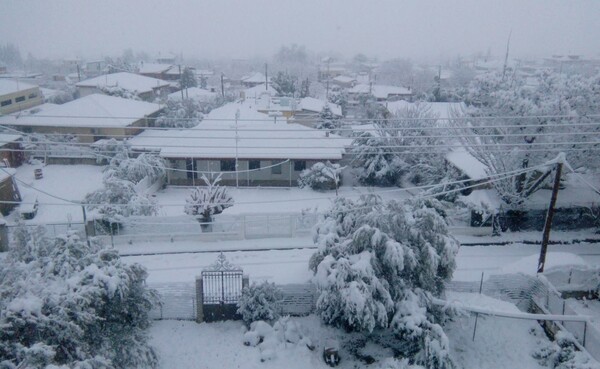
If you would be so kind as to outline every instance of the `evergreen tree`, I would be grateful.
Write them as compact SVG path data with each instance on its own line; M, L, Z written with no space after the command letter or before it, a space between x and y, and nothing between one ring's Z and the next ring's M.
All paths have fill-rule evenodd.
M195 74L193 70L187 67L185 67L182 72L181 75L180 86L183 90L184 89L192 87L197 87L198 83L196 79Z
M234 202L233 198L228 192L227 188L218 184L221 178L220 174L213 182L203 174L202 179L205 183L207 187L197 187L193 189L186 201L184 212L189 215L196 217L200 222L206 224L201 224L202 228L208 231L212 230L212 225L207 223L213 222L213 216L221 213L227 208L233 206Z
M293 97L297 91L297 84L298 80L297 77L283 72L278 72L271 80L273 88L276 90L279 96L284 96Z

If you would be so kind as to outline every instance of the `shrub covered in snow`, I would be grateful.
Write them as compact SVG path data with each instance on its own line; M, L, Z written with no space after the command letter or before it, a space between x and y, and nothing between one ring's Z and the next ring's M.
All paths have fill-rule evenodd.
M163 112L156 120L157 127L176 128L190 128L199 124L203 118L203 109L199 102L193 99L185 99L177 101L168 100Z
M357 177L363 183L368 185L385 186L398 185L401 175L407 171L407 165L396 153L397 149L392 148L394 144L390 139L376 136L369 132L365 132L353 140L351 151L353 155L353 160L352 164L357 170Z
M242 294L238 302L238 314L241 314L244 322L249 325L253 322L260 320L264 320L271 321L279 318L281 309L280 303L282 298L282 292L275 284L265 281L259 285L254 283L250 286L243 289Z
M103 179L104 187L86 195L84 201L89 209L97 211L101 216L102 220L111 225L111 229L113 229L113 224L118 224L122 222L125 217L136 215L155 215L157 211L157 204L148 197L137 193L134 188L134 183L124 180L113 177Z
M213 216L221 213L227 208L233 206L234 202L233 197L228 193L227 188L218 184L220 181L221 176L219 175L215 180L211 181L204 175L201 176L207 187L197 187L193 189L190 195L186 200L186 204L184 210L186 214L196 217L200 221L204 223L208 223L212 222Z
M600 365L589 358L588 354L578 351L575 345L575 339L572 334L563 331L559 331L556 336L556 341L548 345L543 346L534 353L534 357L543 365L551 369L600 369Z
M333 164L328 161L326 162L317 162L312 167L301 172L298 181L298 185L300 188L309 187L314 190L319 191L337 189L339 186L341 173L343 169L339 164Z
M301 325L289 317L284 317L276 321L272 326L264 321L256 321L251 324L249 330L244 335L243 341L246 346L258 347L261 353L261 361L270 360L276 358L279 351L282 351L291 344L309 350L314 350L313 342L303 329Z
M319 314L326 323L343 327L350 331L371 332L377 329L390 329L401 339L412 344L414 351L407 353L416 364L439 368L451 368L448 340L441 326L445 316L430 303L432 297L441 295L444 290L444 283L450 280L455 267L455 258L459 244L449 233L446 222L436 209L436 200L416 200L403 203L392 201L384 203L377 196L366 196L355 202L344 198L338 198L321 223L317 225L314 239L319 248L316 254L311 258L310 265L315 274L314 280L319 292L317 307Z
M104 178L109 178L114 177L122 180L126 180L136 184L148 177L152 183L153 182L166 179L166 163L162 158L155 154L144 153L135 158L128 157L124 159L116 161L111 161L105 172Z
M121 262L117 250L105 249L93 242L89 246L74 233L52 239L45 237L41 230L31 232L24 229L17 229L15 236L16 241L5 258L0 258L0 357L0 368L47 368L56 366L74 368L152 368L157 366L157 358L153 349L149 346L146 331L150 323L148 313L157 300L156 293L147 288L145 282L148 273L140 265Z

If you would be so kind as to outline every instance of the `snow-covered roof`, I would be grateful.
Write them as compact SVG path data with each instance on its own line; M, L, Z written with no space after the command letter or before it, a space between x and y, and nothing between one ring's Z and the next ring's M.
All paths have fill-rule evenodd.
M0 147L6 145L6 144L14 142L22 138L23 136L19 134L12 134L4 133L0 133Z
M236 128L235 117L238 113L237 134L237 157L245 159L295 159L340 160L345 148L352 141L333 135L327 136L326 132L295 124L281 123L275 124L268 115L257 112L254 103L247 101L242 103L231 103L214 110L196 127L186 130L173 130L168 132L155 130L147 130L129 141L132 148L140 150L155 150L160 147L160 156L167 158L204 158L223 159L236 157Z
M0 124L32 126L73 127L126 127L148 115L155 113L161 109L160 105L151 103L98 94L92 94L61 105L49 104L44 104L28 111L0 117Z
M343 76L338 76L332 79L334 81L342 83L348 83L355 82L356 80L356 78L351 77L341 75Z
M207 90L196 87L192 87L185 90L184 88L183 93L184 97L204 102L212 100L218 96L218 94ZM182 99L182 91L178 91L172 93L168 95L168 99L178 101Z
M276 95L277 91L269 84L266 89L264 83L263 83L256 86L243 90L245 98L249 99L252 98L259 98L261 95L266 94L272 96Z
M253 73L253 74L245 76L241 78L241 81L245 83L264 83L266 79L265 75L259 72L258 72ZM270 82L270 77L268 79Z
M45 98L49 98L59 94L62 92L60 90L44 88L40 88L40 90Z
M476 159L469 153L463 149L456 149L446 154L446 159L470 178L474 180L479 180L484 179L488 177L486 169L488 168Z
M323 109L326 103L326 101L310 97L306 97L300 100L300 109L320 113ZM342 110L340 106L336 104L332 103L327 103L329 107L333 114L338 116L342 116Z
M163 73L174 67L174 66L170 64L154 63L140 62L139 67L139 73L142 74L154 74Z
M385 99L392 95L412 95L412 91L410 89L403 87L384 85L373 85L371 86L367 84L359 84L348 90L349 93L358 94L368 94L370 93L374 96L379 99Z
M103 75L76 83L76 87L94 87L98 88L111 87L119 87L131 92L142 93L153 91L153 89L167 86L170 84L162 80L126 72L120 72L118 73Z
M0 79L0 95L5 95L10 94L16 92L38 87L38 86L22 82L17 80L5 79Z

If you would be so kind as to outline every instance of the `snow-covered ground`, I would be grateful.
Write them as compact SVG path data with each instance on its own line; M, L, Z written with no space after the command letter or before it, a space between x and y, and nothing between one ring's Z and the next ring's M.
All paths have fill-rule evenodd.
M74 205L70 202L78 202L83 200L86 194L102 187L102 167L89 165L50 165L46 166L25 164L18 168L15 177L24 204L32 204L37 198L39 205L37 215L25 223L35 224L78 222L83 222L83 213L80 205ZM36 180L34 176L34 169L42 168L44 178ZM15 221L19 214L17 207L8 217L8 221Z
M305 283L312 277L308 269L309 258L315 252L314 248L299 248L304 247L314 247L311 238L285 239L270 239L227 241L208 243L174 243L152 244L151 246L129 245L118 246L122 254L134 254L146 252L153 252L159 254L142 256L128 256L123 258L129 262L137 262L149 268L149 282L192 282L197 274L203 269L215 261L220 250L281 248L289 245L290 250L248 251L225 252L226 257L229 261L243 268L253 281L266 280L280 284L291 283ZM517 244L503 246L482 246L460 247L457 259L457 268L454 274L454 280L468 281L479 280L483 271L485 274L502 273L504 268L513 269L523 266L523 258L536 261L539 254L540 245ZM548 259L551 263L560 264L560 260L564 253L579 255L589 264L600 264L600 256L597 244L577 244L573 245L549 245ZM530 264L533 273L537 266L535 262ZM173 254L162 254L165 252L173 252ZM511 264L519 262L517 266Z
M352 337L337 329L323 325L315 315L291 319L298 323L316 347L312 352L302 345L287 343L276 350L276 358L262 362L259 348L244 346L242 342L244 328L242 322L201 323L174 321L156 321L151 328L152 343L159 352L161 368L259 368L263 369L276 368L328 368L322 360L323 347L328 340L335 339L340 342L341 368L365 367L365 364L357 359L348 352L347 346ZM547 339L535 321L526 321L494 317L479 316L475 340L472 339L475 317L466 316L449 323L445 328L450 340L451 354L459 368L471 369L494 368L514 368L533 369L542 368L532 356L537 347ZM507 311L519 311L513 304L478 295L468 294L461 294L460 298L476 302L483 306L500 306ZM381 368L384 360L391 355L390 350L370 341L363 350L367 350L378 362L371 367Z

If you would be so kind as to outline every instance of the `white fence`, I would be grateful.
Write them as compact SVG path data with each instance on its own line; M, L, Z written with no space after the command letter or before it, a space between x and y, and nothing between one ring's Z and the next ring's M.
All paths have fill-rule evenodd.
M123 227L117 230L115 235L97 233L96 235L106 243L111 243L112 245L154 242L199 241L213 241L234 240L283 237L282 238L302 237L310 235L312 227L316 224L319 215L312 213L307 214L287 213L273 213L269 214L261 214L230 216L219 215L215 217L211 231L204 231L200 223L190 216L162 217L129 217ZM102 229L97 225L96 230Z

